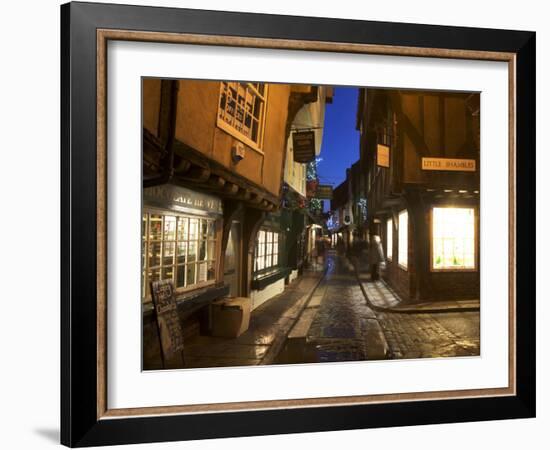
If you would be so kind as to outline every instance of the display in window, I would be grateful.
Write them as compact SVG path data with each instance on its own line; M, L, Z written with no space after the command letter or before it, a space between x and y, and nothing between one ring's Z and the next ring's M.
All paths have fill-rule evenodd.
M473 208L465 208L445 207L443 208L433 208L433 252L432 257L433 269L475 269L475 213Z
M194 285L215 280L216 241L215 220L177 215L144 214L142 224L142 243L143 285L142 294L144 301L150 301L149 284L152 281L168 279L172 281L177 289L190 288Z

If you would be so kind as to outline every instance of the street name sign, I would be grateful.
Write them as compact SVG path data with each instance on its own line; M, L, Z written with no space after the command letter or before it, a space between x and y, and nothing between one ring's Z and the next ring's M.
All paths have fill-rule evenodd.
M463 159L441 158L434 158L422 157L422 170L445 171L459 171L476 172L476 161L473 159Z

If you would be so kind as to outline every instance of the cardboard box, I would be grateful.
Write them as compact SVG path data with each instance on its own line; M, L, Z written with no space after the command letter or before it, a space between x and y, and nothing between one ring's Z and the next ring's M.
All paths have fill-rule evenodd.
M212 303L211 307L212 315L212 336L234 338L239 336L248 329L250 320L251 304L250 298L244 297L235 297L231 298L225 298Z

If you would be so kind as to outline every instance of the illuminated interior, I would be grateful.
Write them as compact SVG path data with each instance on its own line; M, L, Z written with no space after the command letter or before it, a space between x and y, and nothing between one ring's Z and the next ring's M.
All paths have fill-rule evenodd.
M393 250L393 223L392 219L388 219L386 225L386 241L387 259L392 260Z
M398 264L406 269L408 265L408 214L406 210L399 213L398 222L399 229L398 232Z
M432 269L475 269L475 214L473 208L462 208L446 207L444 208L433 208L433 222Z

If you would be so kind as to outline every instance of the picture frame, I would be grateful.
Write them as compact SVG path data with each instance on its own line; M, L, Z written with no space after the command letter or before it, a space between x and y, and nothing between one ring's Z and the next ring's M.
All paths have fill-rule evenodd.
M61 7L61 336L61 443L71 447L245 436L535 417L535 350L535 59L536 37L534 32L225 12L72 2ZM509 387L456 392L440 391L406 394L291 399L202 405L179 405L121 410L110 409L107 403L107 310L106 306L107 262L106 179L107 111L107 42L116 40L241 48L276 49L352 54L368 54L413 57L500 61L508 63L509 77L509 190L507 194L509 203Z

